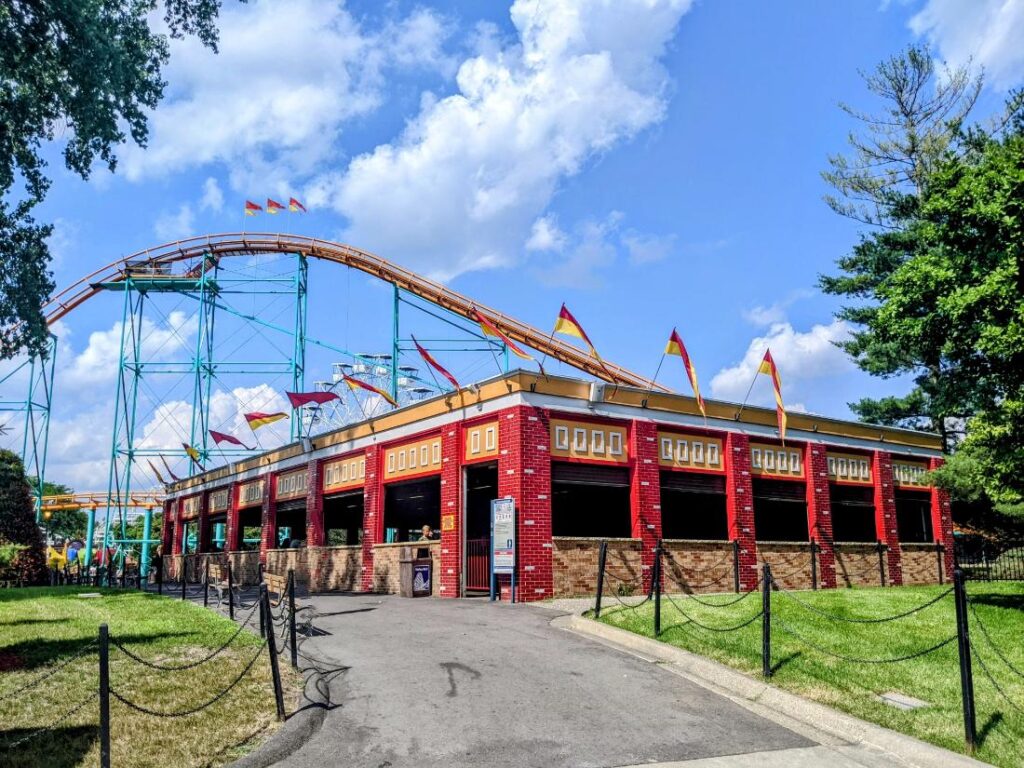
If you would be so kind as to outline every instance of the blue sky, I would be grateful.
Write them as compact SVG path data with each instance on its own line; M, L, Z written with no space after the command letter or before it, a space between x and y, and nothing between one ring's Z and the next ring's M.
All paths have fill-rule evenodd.
M770 344L781 370L786 400L802 409L848 417L847 401L901 391L902 384L861 375L831 343L849 331L831 317L837 302L818 293L815 280L855 243L859 229L827 208L820 174L829 153L842 152L852 124L836 103L873 107L858 74L912 42L931 41L936 54L958 64L973 56L989 76L976 116L993 113L1024 74L1024 1L942 0L747 3L736 0L638 0L634 2L369 2L228 0L223 13L221 54L217 57L190 41L173 45L166 99L153 117L149 149L125 147L115 176L100 168L85 182L50 164L56 183L40 215L57 221L55 275L59 286L125 254L174 239L218 231L291 231L345 241L451 283L455 289L541 328L550 328L561 302L566 301L606 358L652 375L670 329L677 325L697 366L705 395L741 400L765 346ZM75 486L93 484L109 452L108 424L119 303L105 296L78 310L63 323L53 461L59 475ZM383 346L389 337L387 292L339 268L312 267L310 334L355 350ZM293 196L307 202L309 215L242 218L242 201ZM155 314L151 333L176 336L188 347L189 319ZM677 359L664 366L659 381L687 392ZM242 401L224 394L223 422L236 426ZM323 376L332 356L311 352L310 380ZM449 359L450 368L466 375L492 373L487 367ZM228 385L279 391L280 382L256 378ZM766 380L755 389L754 401L771 402ZM410 319L410 330L428 333L431 324Z

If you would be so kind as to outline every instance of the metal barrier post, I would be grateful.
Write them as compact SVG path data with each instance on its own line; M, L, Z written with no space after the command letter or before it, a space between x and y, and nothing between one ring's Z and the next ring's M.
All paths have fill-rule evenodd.
M662 550L660 544L655 550L655 559L652 576L653 582L652 586L654 593L654 634L655 638L659 637L661 632L661 601L662 587L661 589Z
M733 566L734 592L738 594L740 590L740 544L735 538L732 543L733 545L733 557L734 559Z
M878 540L876 545L877 549L880 581L880 586L884 587L886 586L884 553L886 546L882 541Z
M285 712L283 694L275 638L275 631L270 627L266 637L270 660L277 712L277 719L282 722L285 718ZM266 585L260 583L260 599L264 614L270 615L269 597Z
M298 669L297 648L297 636L296 623L295 600L295 590L294 569L288 569L288 584L289 620L289 632L291 663L294 669Z
M969 751L973 753L976 746L976 717L974 695L971 650L969 635L967 599L963 572L958 568L953 575L956 616L962 700L966 743Z
M108 625L102 623L99 628L99 706L100 728L100 768L110 768L110 719L109 696L109 642Z
M231 565L230 560L227 565L228 595L229 618L234 621L234 602L233 579L232 565Z
M810 543L811 569L811 576L812 590L818 590L817 546L816 540L812 539Z
M772 676L771 661L771 591L772 583L771 566L766 561L763 566L762 587L762 668L763 677L767 679Z
M936 542L937 571L938 575L938 581L939 585L944 585L944 565L943 560L944 546L942 542Z
M607 552L607 542L602 540L599 547L599 554L595 609L595 618L600 618L601 604L603 592L603 583Z
M209 601L209 558L208 556L205 562L203 586L204 584L204 594L203 603L204 607L208 607Z

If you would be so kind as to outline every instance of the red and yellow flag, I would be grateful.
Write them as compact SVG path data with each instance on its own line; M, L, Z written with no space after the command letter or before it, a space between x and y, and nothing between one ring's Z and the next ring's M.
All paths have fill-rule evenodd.
M240 439L230 434L210 429L209 433L217 445L223 442L235 444L251 451Z
M343 379L351 390L362 389L378 395L383 398L394 407L399 407L398 402L388 393L366 382L349 376L343 373Z
M781 390L781 382L777 367L772 357L769 348L766 352L758 370L758 374L766 374L772 379L776 403L777 416L780 439L784 442L787 422L787 417L783 401Z
M300 212L306 213L307 211L306 207L299 201L292 196L289 200L288 208L290 212Z
M285 210L285 206L278 202L272 199L268 198L266 205L266 212L269 214L276 214L281 211Z
M252 201L246 200L245 203L245 207L244 211L246 216L254 216L263 210L262 207Z
M243 414L251 430L255 431L257 429L283 419L288 418L288 414L283 412L270 413L256 412L252 412Z
M173 482L177 482L181 479L173 473L166 459L163 455L160 455L160 458Z
M677 355L682 359L685 369L700 410L706 420L706 411L704 401L700 393L697 374L683 342L676 329L674 328L671 333L668 343L665 349L665 355Z
M161 474L152 461L147 459L147 462L151 470L161 485L166 485L167 483Z
M200 453L195 447L187 443L182 443L183 448L188 457L193 461L200 470L204 469L200 460Z
M417 341L414 336L411 336L417 350L426 363L436 370L451 383L456 390L460 390L460 385L453 375L437 362L437 360L424 348Z
M339 395L334 392L326 391L319 391L317 392L297 393L287 392L285 393L293 408L299 408L304 405L312 403L323 404L339 398Z
M505 334L483 315L474 307L472 311L474 318L480 326L481 330L485 335L497 338L503 342L511 352L522 359L536 361L533 357L518 346Z
M607 367L588 336L580 324L563 303L558 316L553 332L576 337L584 341L589 348L591 353L610 380L615 382L616 378Z

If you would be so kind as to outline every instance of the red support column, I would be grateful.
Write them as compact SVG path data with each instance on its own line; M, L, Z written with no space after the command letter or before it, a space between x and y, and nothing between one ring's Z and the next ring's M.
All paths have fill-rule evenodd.
M263 498L262 505L260 562L266 565L268 550L277 548L276 502L276 478L271 472L263 477Z
M650 421L632 420L630 427L630 445L629 454L632 464L630 486L632 537L641 539L642 584L644 592L649 591L656 549L661 538L662 528L660 482L656 424Z
M943 559L944 581L951 581L955 564L950 495L948 491L932 486L931 491L931 510L934 539L943 545ZM945 462L943 457L934 457L929 460L929 470L935 470L941 467Z
M173 543L175 539L176 517L174 511L177 503L173 500L165 500L163 507L163 515L161 545L161 555L173 554Z
M209 523L209 496L208 492L204 492L200 495L199 502L199 510L197 518L197 524L199 528L197 538L197 553L208 553L210 548L211 535Z
M462 527L461 502L462 471L461 464L463 440L463 432L461 423L447 426L441 436L442 452L442 460L440 498L441 544L439 590L439 597L458 598L461 594L462 550Z
M517 513L518 556L517 567L517 600L528 601L550 598L553 594L551 505L550 427L547 415L540 409L530 406L520 406L500 412L499 420L498 496L515 498ZM502 583L502 596L507 594L507 581Z
M754 521L749 439L744 433L728 432L725 443L727 518L730 539L738 543L739 547L740 577L740 590L745 591L754 589L759 578L756 553L756 535Z
M183 499L177 499L173 501L174 514L174 523L172 537L172 555L182 555L182 530L183 528L181 514Z
M822 443L807 442L804 453L804 461L808 518L808 528L811 539L817 543L817 565L820 585L824 588L836 588L835 561L828 470L826 448Z
M240 484L236 482L229 487L228 506L226 519L225 544L225 551L229 552L240 551L242 547L242 532L240 524L239 503Z
M323 497L321 477L322 471L322 462L311 458L308 465L308 472L306 506L306 542L308 547L323 547L325 542L323 507Z
M377 445L367 447L365 455L364 504L364 513L362 547L362 568L361 589L366 592L373 591L374 580L373 565L373 546L381 541L383 530L384 491L380 460L383 452Z
M888 546L887 556L888 584L892 586L901 586L903 582L901 549L898 535L891 454L885 451L874 451L872 460L876 525L876 535L879 541Z

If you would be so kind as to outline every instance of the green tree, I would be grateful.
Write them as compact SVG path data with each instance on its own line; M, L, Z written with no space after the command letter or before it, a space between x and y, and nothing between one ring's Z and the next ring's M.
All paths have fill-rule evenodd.
M23 546L8 567L9 576L30 583L41 583L45 577L46 567L42 533L35 521L35 509L29 485L26 481L23 463L16 453L6 450L0 450L0 545L9 544Z
M0 357L8 358L23 349L42 354L46 345L47 329L41 308L54 286L49 269L50 257L47 241L53 226L35 221L31 211L45 198L50 182L45 174L44 145L61 138L65 166L86 179L97 161L114 171L116 164L115 148L130 138L143 147L147 139L147 111L156 107L164 92L162 69L169 59L168 37L150 27L157 0L49 0L45 2L0 2ZM204 45L216 50L218 13L222 0L161 0L169 36L196 35Z
M63 539L84 539L87 532L88 516L85 511L73 509L59 509L53 511L50 518L44 526L52 537ZM43 486L43 496L49 496L70 495L74 493L73 489L66 485L44 481ZM29 477L28 481L31 487L36 487L36 477Z

